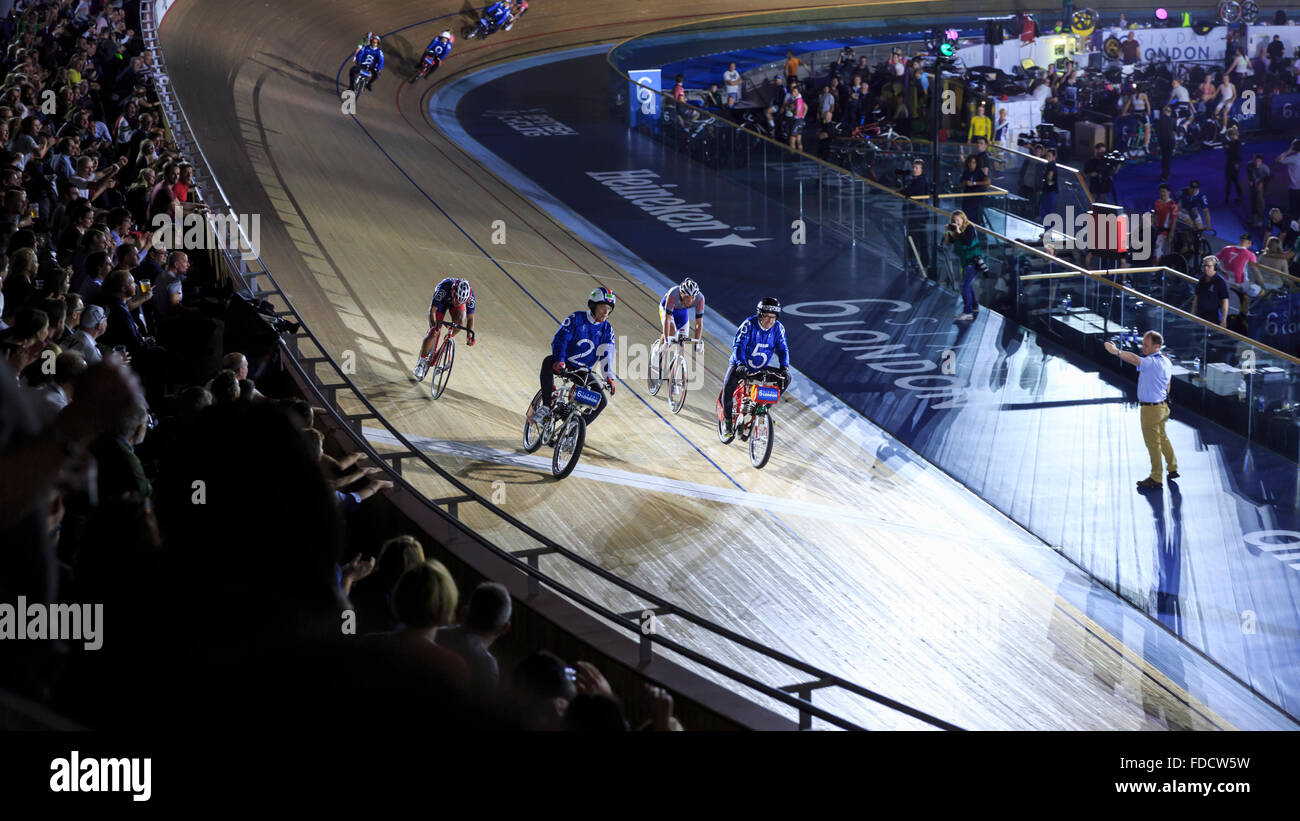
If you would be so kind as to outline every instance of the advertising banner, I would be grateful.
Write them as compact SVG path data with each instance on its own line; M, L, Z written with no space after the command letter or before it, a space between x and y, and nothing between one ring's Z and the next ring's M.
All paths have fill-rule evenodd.
M629 92L629 125L634 128L644 123L653 131L657 131L658 127L661 98L656 92L662 90L661 69L633 70L628 72L631 82Z

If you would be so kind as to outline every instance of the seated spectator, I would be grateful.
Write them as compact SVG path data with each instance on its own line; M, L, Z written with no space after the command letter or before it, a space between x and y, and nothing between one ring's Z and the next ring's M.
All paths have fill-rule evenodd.
M103 283L112 270L113 261L109 254L103 251L99 251L90 254L84 262L85 274L79 287L79 295L86 303L103 306L107 304L108 298L103 291ZM103 237L97 232L93 232L98 236Z
M55 359L53 374L48 374L43 383L30 388L34 400L33 407L39 426L42 430L52 422L59 412L71 402L75 393L75 383L87 369L86 360L76 351L65 351Z
M388 540L381 545L375 558L375 567L372 573L353 587L348 595L355 607L360 633L389 632L396 630L398 623L392 609L392 594L397 582L406 571L424 562L425 556L420 542L410 535L403 535ZM444 644L443 637L444 630L440 630L437 637L439 644Z
M16 376L38 359L45 346L45 341L48 331L49 321L45 313L34 308L25 308L13 314L13 319L8 328L0 332L0 356L5 360Z
M1287 272L1291 253L1283 250L1280 238L1276 237L1268 237L1265 243L1265 251L1259 256L1258 265L1254 267L1256 281L1262 289L1264 298L1273 296L1285 290L1292 290L1287 287L1287 282L1281 274Z
M510 696L513 706L526 729L533 730L559 730L564 728L563 718L571 700L577 696L576 669L567 667L559 657L547 651L540 651L525 658L516 666L512 677Z
M79 295L72 293L68 293L63 297L66 307L66 319L63 334L55 341L62 349L75 337L84 307L83 301Z
M489 649L495 640L509 631L512 608L510 596L504 585L484 581L476 587L470 598L463 624L446 627L438 632L438 643L457 653L467 662L473 684L486 690L495 690L499 681L499 669L497 661Z
M90 305L83 310L76 330L66 346L66 350L80 353L90 366L99 363L103 357L97 341L107 330L107 311L99 305Z
M454 581L444 565L436 560L427 559L420 564L402 574L393 591L392 597L393 613L402 625L397 632L371 636L376 640L397 642L409 652L423 657L445 670L450 678L463 682L468 670L463 659L455 653L437 644L436 635L439 628L449 623L454 615L458 600L458 592Z
M4 310L6 317L12 315L36 299L37 293L34 281L38 273L38 263L35 251L30 248L21 248L10 256L7 274L4 281Z

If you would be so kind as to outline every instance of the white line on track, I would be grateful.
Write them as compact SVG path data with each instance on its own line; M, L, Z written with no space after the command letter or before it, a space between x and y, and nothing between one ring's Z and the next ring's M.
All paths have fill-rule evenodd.
M708 485L629 471L584 464L580 462L570 476L744 507L779 514L868 525L959 542L970 534L923 528L879 518L852 509L754 493L731 488ZM446 455L469 461L496 463L549 474L552 466L549 458L517 452L408 434L403 434L413 445L426 452ZM401 446L396 438L385 429L364 427L363 434L369 442ZM1030 543L980 539L982 543L1003 544L1020 548L1040 546Z

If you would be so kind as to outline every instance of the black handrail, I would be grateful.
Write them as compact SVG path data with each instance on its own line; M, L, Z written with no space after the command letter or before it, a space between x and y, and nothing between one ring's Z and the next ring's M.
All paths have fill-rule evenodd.
M354 444L377 464L386 467L394 481L461 532L528 576L531 584L542 583L589 610L638 635L643 646L657 644L798 711L801 728L807 728L812 716L844 729L866 729L811 703L811 692L817 689L838 688L940 729L953 730L963 729L750 639L669 602L612 573L511 516L430 459L391 424L355 384L313 334L258 255L259 271L250 271L245 262L236 260L230 249L222 249L233 277L255 297L275 296L286 305L279 315L293 315L300 328L278 342L282 359L296 371ZM645 634L639 623L613 611L541 572L536 566L538 556L551 552L645 601L653 603L656 615L675 615L719 637L807 675L811 680L778 688L764 683L656 633ZM546 548L520 551L524 557L495 545L414 488L401 474L400 463L402 458L415 458L461 493L460 501L472 501ZM220 197L209 204L214 212L235 213L209 166L178 101L170 91L165 59L158 40L150 0L141 0L141 25L146 45L154 52L158 95L178 145L194 167L200 190L215 191ZM363 435L357 422L373 417L408 452L380 455ZM300 337L307 337L321 354L308 360L327 363L337 382L324 386L304 364L298 350ZM334 397L344 387L367 409L365 413L348 415L339 410ZM265 276L271 288L259 289L257 279Z

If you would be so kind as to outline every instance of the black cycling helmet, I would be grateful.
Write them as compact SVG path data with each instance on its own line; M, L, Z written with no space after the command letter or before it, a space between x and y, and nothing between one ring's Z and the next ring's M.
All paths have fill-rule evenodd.
M765 313L771 313L775 315L779 315L781 311L781 304L779 300L771 297L761 299L757 306L757 312L760 316Z

